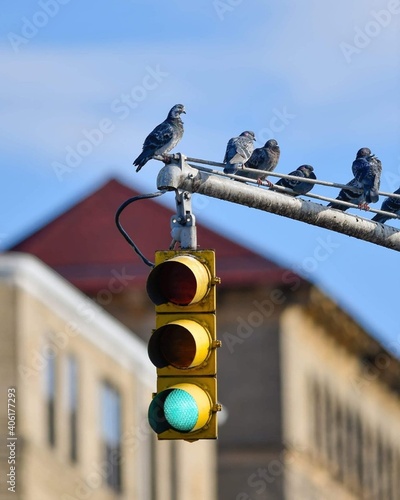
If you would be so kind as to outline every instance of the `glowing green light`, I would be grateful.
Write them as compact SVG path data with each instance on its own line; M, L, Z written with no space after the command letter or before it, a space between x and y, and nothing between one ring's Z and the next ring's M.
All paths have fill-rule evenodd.
M164 411L165 417L171 426L175 429L182 432L188 432L192 430L196 424L199 416L198 408L195 399L186 391L179 389L175 389L166 397L164 405Z

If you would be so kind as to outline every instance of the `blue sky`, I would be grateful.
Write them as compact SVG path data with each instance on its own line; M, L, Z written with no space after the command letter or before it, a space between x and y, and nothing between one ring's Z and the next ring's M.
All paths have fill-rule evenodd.
M276 171L287 173L303 163L313 164L318 178L344 183L351 179L351 164L359 147L368 146L383 161L382 191L393 191L400 186L400 48L400 2L396 0L341 0L329 3L315 0L270 2L240 0L156 1L79 2L75 0L45 0L37 2L24 0L10 4L0 20L0 107L2 114L0 132L2 181L0 243L3 249L42 225L113 175L143 192L154 192L159 162L151 162L137 175L132 166L147 133L164 119L172 104L181 102L186 106L185 135L177 150L189 156L222 161L228 139L247 129L255 131L259 146L268 138L275 137L281 146L281 159ZM396 314L399 274L398 253L316 227L217 200L194 197L195 214L200 222L302 273L329 293L372 333L400 355L400 325ZM313 192L335 197L338 192L319 187ZM160 201L173 207L173 195L164 195ZM323 259L318 248L329 248ZM391 224L400 229L399 220Z

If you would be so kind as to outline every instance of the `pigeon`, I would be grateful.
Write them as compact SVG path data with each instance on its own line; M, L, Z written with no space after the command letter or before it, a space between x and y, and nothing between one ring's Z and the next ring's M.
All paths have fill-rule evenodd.
M356 158L352 165L353 174L356 180L360 182L363 190L363 195L359 203L359 208L366 210L369 210L369 203L376 203L379 199L379 195L378 193L380 185L380 179L382 170L382 166L380 160L376 156L372 154L370 148L361 148L357 153Z
M263 180L267 177L268 173L273 171L276 167L278 163L280 155L280 149L276 139L269 139L263 147L255 149L250 158L245 165L246 167L259 170L260 174L258 175L252 172L241 172L237 175L252 179L257 179L257 183L261 184Z
M293 193L285 193L295 196L303 195L309 192L313 188L314 184L312 183L297 181L290 179L281 178L275 185L283 186L284 187L293 190ZM295 171L291 171L289 175L296 176L302 178L316 179L313 167L309 165L300 165Z
M400 198L388 197L382 202L381 210L395 214L400 216ZM385 223L391 217L381 214L377 214L371 219L376 222ZM400 194L400 187L393 194Z
M250 158L254 150L254 146L253 142L256 140L254 132L250 131L245 131L238 136L229 140L226 149L225 157L223 161L226 165L224 169L224 173L229 174L235 174L239 168L241 168Z
M350 188L345 188L341 189L336 199L342 201L358 205L362 202L364 196L362 183L354 178L346 184ZM331 202L326 206L340 210L344 212L349 208L348 206Z
M180 117L181 113L186 113L184 106L181 104L177 104L171 108L165 121L158 125L146 138L143 145L142 153L134 160L133 165L137 166L136 172L139 172L144 165L152 158L157 155L163 155L173 149L181 139L184 132L183 123Z

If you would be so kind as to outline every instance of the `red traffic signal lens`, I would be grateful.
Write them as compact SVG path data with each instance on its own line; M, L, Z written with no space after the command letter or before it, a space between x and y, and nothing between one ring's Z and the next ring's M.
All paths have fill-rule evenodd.
M148 278L147 285L147 293L154 304L159 305L167 303L172 303L178 305L185 306L199 302L205 297L209 289L210 283L210 275L206 266L199 260L189 255L179 255L163 262L155 267L151 272Z

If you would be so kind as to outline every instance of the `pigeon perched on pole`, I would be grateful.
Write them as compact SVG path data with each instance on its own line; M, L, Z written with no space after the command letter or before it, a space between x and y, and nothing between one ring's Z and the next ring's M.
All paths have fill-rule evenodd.
M249 160L254 150L254 141L256 140L254 132L250 131L244 131L240 136L232 138L228 141L224 159L223 161L226 165L224 169L224 173L229 174L235 174L239 168L242 168L245 163Z
M146 138L143 145L142 153L134 160L133 165L137 166L136 171L137 172L152 158L157 155L163 155L169 152L178 144L182 137L184 132L183 123L180 117L181 113L186 113L184 106L181 104L176 104L171 108L165 121L158 125Z
M396 215L400 215L400 198L388 197L383 202L381 208L382 211L390 212ZM372 219L373 221L383 223L390 219L390 217L382 214L376 214ZM400 187L392 194L396 194L400 195Z
M379 195L378 193L380 185L380 179L382 170L382 166L380 160L376 156L372 154L370 148L361 148L357 153L356 158L352 165L352 171L356 180L360 182L363 190L363 196L359 204L359 208L366 210L369 210L369 203L376 203L379 199Z
M276 185L291 189L294 193L285 193L295 196L303 195L307 193L314 187L314 183L303 182L300 180L298 181L290 179L282 178L274 185ZM302 178L312 179L316 179L314 172L314 168L309 165L301 165L294 171L290 172L290 176L296 176Z
M364 197L362 184L354 178L346 184L349 188L342 188L336 198L338 200L358 205L363 201ZM326 206L345 212L349 207L348 206L331 202Z
M269 139L263 147L255 149L250 158L245 165L245 167L260 170L260 175L252 172L241 172L237 175L252 179L257 179L258 184L261 184L264 179L266 179L268 172L272 172L276 167L278 163L280 155L280 149L276 139Z

